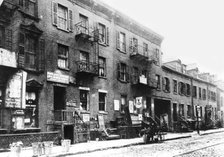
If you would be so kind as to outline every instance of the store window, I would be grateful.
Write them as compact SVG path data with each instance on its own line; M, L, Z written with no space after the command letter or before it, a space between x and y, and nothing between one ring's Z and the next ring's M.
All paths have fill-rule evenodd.
M25 125L26 128L33 127L37 127L37 117L38 119L37 110L37 94L35 92L31 91L27 92L26 93L26 104L25 113L25 117L24 121Z
M102 77L106 77L106 59L102 57L99 57L99 61L98 59L99 63L99 76Z
M63 69L67 69L68 67L68 54L69 50L68 46L62 45L63 44L58 44L58 67Z
M99 111L106 111L106 93L103 93L99 92Z
M89 91L87 90L80 90L80 106L81 110L87 110L85 111L89 110Z

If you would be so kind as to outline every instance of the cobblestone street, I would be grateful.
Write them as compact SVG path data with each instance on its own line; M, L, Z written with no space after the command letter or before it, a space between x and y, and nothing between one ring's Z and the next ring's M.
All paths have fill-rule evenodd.
M125 156L132 157L163 157L161 156L167 157L176 156L174 157L202 156L206 156L210 157L217 156L215 157L224 156L224 150L222 149L224 145L224 133L217 133L215 134L201 136L197 136L190 138L181 139L170 141L166 141L162 143L149 144L145 145L140 145L128 147L117 149L111 149L103 151L99 151L87 154L86 154L80 155L84 157L95 157L93 156L103 157L107 156L108 157L127 157ZM76 156L81 156L76 154L74 157Z

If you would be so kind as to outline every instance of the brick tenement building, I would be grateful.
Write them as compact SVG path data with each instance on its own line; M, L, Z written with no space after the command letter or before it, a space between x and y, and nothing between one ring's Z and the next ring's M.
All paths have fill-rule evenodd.
M161 61L161 56L160 47L163 38L159 35L117 11L104 4L90 0L53 0L46 1L42 0L4 0L1 6L1 35L1 47L3 59L1 61L0 89L1 93L1 129L7 132L14 132L47 131L58 129L62 131L62 135L66 138L70 138L74 141L76 129L73 117L77 112L84 122L88 122L96 119L99 114L104 116L105 124L116 121L117 117L123 116L128 105L131 113L131 118L138 122L140 110L144 105L149 109L151 102L151 92L155 85L154 76L151 69L155 66L160 67ZM138 99L138 107L134 104Z
M170 85L173 76L177 77L177 83L181 82L191 87L192 83L204 89L213 91L213 99L215 87L211 84L206 87L207 83L171 69L161 65L161 44L163 39L160 35L145 27L119 12L102 3L90 0L4 0L0 10L0 29L1 37L0 44L1 48L0 77L0 103L1 107L0 122L1 130L8 132L20 132L61 130L63 138L70 138L73 142L77 142L78 130L74 117L77 113L85 123L96 121L98 115L103 115L106 124L110 124L115 126L117 119L125 115L125 111L129 110L133 124L141 121L141 112L142 108L146 108L152 117L160 121L162 115L169 115L164 118L168 119L170 128L173 129L176 111L180 110L182 115L188 115L187 108L196 105L191 103L198 101L203 103L206 101L192 98L189 94L186 98L182 92L180 96L177 90L175 95L168 91L164 92L161 85L165 83L160 82L161 90L156 90L156 80L170 78ZM210 103L215 107L214 101Z

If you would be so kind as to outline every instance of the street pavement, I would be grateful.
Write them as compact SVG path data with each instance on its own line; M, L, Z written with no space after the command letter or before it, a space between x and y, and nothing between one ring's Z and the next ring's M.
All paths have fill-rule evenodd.
M126 147L136 145L142 144L143 143L143 139L144 138L140 137L139 138L125 139L110 140L104 141L89 141L85 143L80 143L74 144L70 146L68 151L66 151L64 147L60 146L53 146L49 155L42 155L41 157L49 156L50 157L58 157L68 155L79 155L91 152L116 148ZM173 140L183 138L188 138L192 137L197 136L201 136L214 133L223 132L224 132L224 128L221 128L217 129L213 129L204 131L200 130L200 135L196 131L184 133L167 133L164 137L164 141ZM32 157L33 155L33 151L32 147L25 147L27 148L23 148L21 152L19 157ZM9 151L5 152L4 151L0 153L0 157L17 157L15 153Z

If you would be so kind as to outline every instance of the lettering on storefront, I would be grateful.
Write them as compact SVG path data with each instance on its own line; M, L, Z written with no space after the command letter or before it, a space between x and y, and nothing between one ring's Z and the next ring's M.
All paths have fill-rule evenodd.
M66 75L54 72L47 72L47 81L56 82L58 83L69 84L70 79L68 75Z

